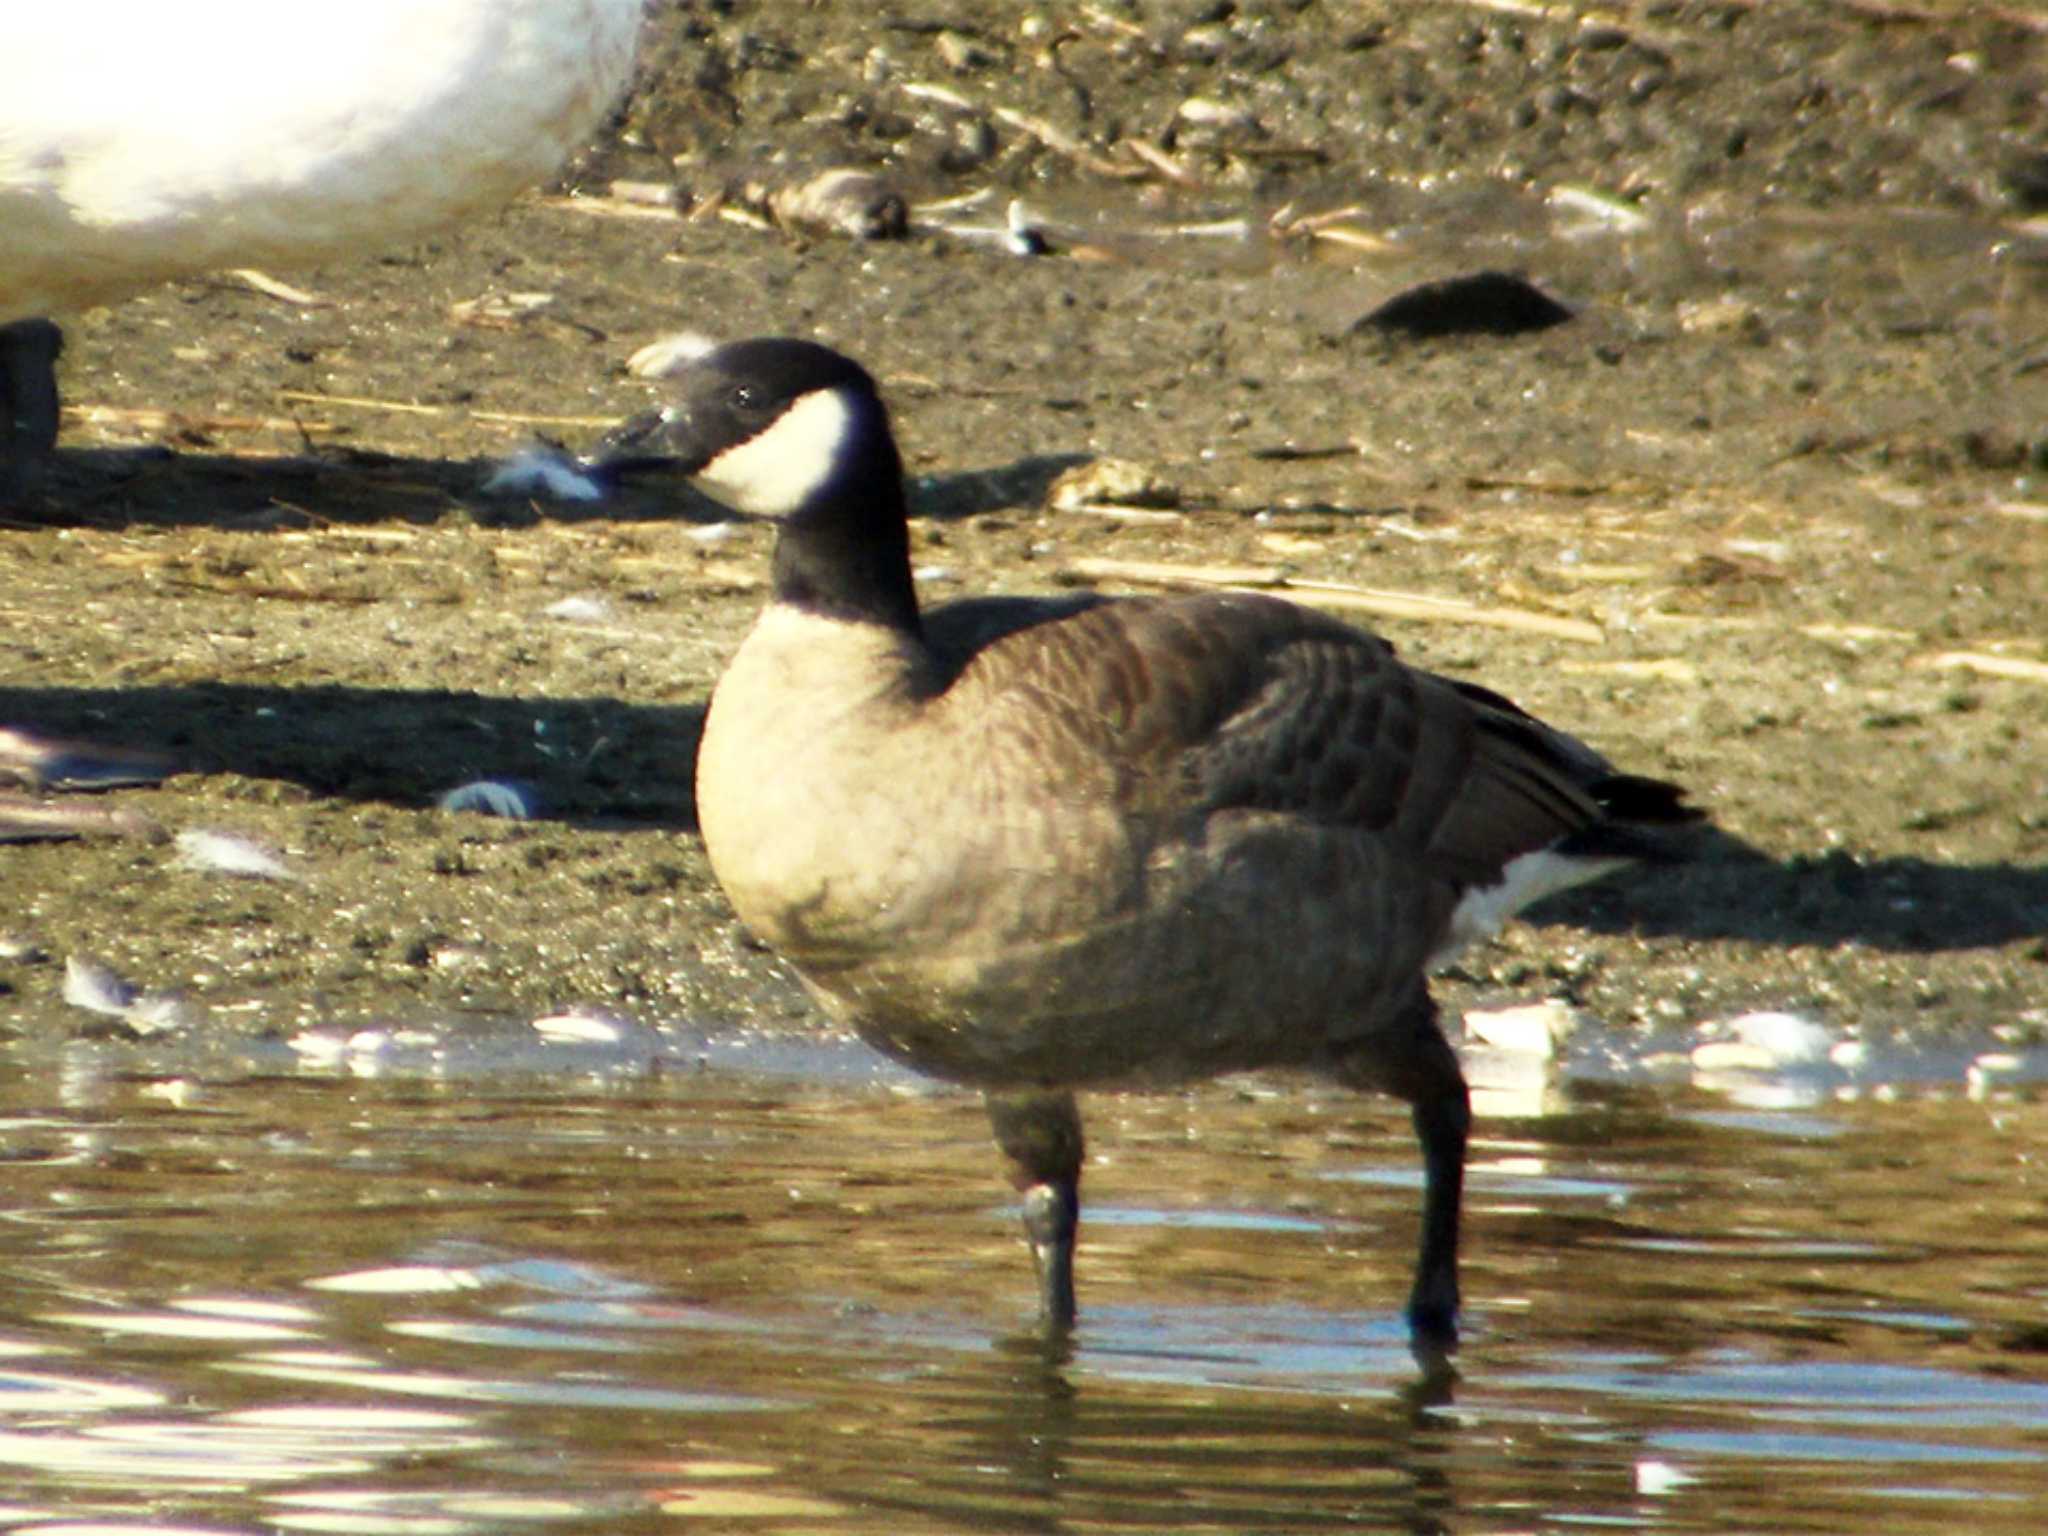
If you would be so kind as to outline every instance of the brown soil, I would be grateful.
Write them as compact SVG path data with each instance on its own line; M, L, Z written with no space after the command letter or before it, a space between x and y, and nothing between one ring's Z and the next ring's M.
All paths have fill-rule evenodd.
M284 277L328 302L304 306L226 279L170 288L69 322L63 459L45 498L0 520L0 721L172 750L192 771L122 799L170 828L223 827L270 840L305 876L284 885L197 874L139 838L0 847L0 930L33 933L47 957L95 953L146 986L183 986L235 1030L601 1002L643 1013L809 1027L801 994L733 925L692 830L691 755L703 699L758 603L769 533L696 538L715 510L649 486L590 509L483 494L488 461L537 428L580 449L649 396L623 359L667 330L814 334L862 357L888 385L914 474L929 595L1055 588L1091 559L1279 568L1288 577L1425 593L1598 626L1597 639L1460 622L1372 620L1419 662L1493 685L1640 771L1685 780L1724 834L1700 861L1553 902L1449 980L1447 1003L1566 993L1621 1030L1786 1005L1865 1031L2041 1033L2048 990L2048 234L2048 32L2024 11L1908 4L1547 6L1179 0L1180 4L871 8L732 3L663 7L651 28L639 92L565 186L427 248ZM927 230L888 244L773 231L711 210L835 164L882 171L915 203L993 188L957 220L995 226L1020 195L1061 249L1035 261ZM1569 323L1525 336L1390 337L1354 322L1406 285L1490 268L1516 268L1575 311ZM1065 466L1106 455L1139 461L1178 490L1177 520L1047 509L1046 487ZM85 1027L58 999L60 965L0 958L0 1016L39 1039ZM532 783L546 814L524 824L434 810L441 791L486 774ZM1260 228L1351 207L1330 239L1160 234L1240 218ZM632 210L606 195L617 180L679 182L690 219ZM602 600L595 619L546 616L568 596Z

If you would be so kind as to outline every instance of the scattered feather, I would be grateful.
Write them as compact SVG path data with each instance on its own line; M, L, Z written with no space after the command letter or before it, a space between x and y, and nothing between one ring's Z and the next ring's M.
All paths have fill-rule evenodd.
M698 544L708 547L715 547L728 542L737 530L738 524L731 519L707 524L691 525L684 529L685 536Z
M176 991L149 991L143 993L124 1015L124 1021L139 1034L146 1036L183 1028L195 1022L193 1006L184 995Z
M518 820L531 820L538 814L538 797L530 787L510 780L485 779L468 782L444 793L436 803L441 810L451 812L470 812Z
M67 958L62 996L65 1002L89 1011L115 1017L125 1017L140 996L139 990L103 962L75 955Z
M1021 257L1035 257L1050 254L1051 247L1043 232L1034 224L1021 200L1012 200L1008 206L1003 241L1004 249L1013 255Z
M677 332L642 346L628 358L626 366L628 373L636 377L653 380L668 377L680 372L716 348L718 342L698 332Z
M199 829L189 829L176 835L175 842L180 867L204 873L294 882L300 878L273 852L252 840L239 834Z
M68 956L62 994L64 1001L87 1011L118 1019L138 1035L147 1036L185 1027L195 1021L190 1003L176 991L142 991L104 963L84 956Z
M614 616L611 605L601 598L585 596L569 596L549 605L543 610L544 616L564 622L577 623L606 623Z
M1004 223L964 222L935 217L923 219L919 225L954 240L976 245L992 245L1011 255L1026 257L1051 254L1053 247L1041 228L1031 223L1021 203L1013 202Z
M615 1043L636 1029L632 1022L601 1008L577 1006L532 1020L532 1028L549 1042Z
M604 489L559 448L546 444L524 447L500 462L485 481L481 489L488 494L543 496L556 501L593 502L604 499Z
M459 324L487 327L509 328L523 318L553 306L555 295L547 292L506 292L491 290L475 298L456 302L450 309L451 317Z

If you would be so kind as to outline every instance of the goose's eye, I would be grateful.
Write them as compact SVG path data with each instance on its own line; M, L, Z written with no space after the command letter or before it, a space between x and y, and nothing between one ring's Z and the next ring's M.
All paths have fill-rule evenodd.
M758 408L761 402L760 391L750 383L739 383L732 386L729 395L729 402L733 409L740 412L750 412Z

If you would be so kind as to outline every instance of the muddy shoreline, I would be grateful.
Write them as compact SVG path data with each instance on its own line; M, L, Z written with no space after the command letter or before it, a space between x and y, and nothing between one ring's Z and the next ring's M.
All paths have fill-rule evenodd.
M795 984L733 925L693 834L689 765L704 698L759 601L769 535L653 486L589 507L483 493L491 460L537 431L580 449L649 396L624 359L671 329L810 333L863 357L889 388L916 486L926 597L1118 582L1141 563L1348 587L1427 595L1554 624L1362 618L1424 665L1486 681L1637 770L1686 781L1723 833L1701 860L1553 902L1444 982L1447 1007L1565 995L1625 1036L1784 1007L1872 1036L2038 1042L2048 1022L2048 373L2044 30L2024 15L1980 7L1629 5L1594 16L1500 5L1024 6L873 23L854 7L668 6L654 16L637 94L562 186L426 247L289 277L311 304L224 279L176 286L68 323L64 458L45 497L0 516L0 721L171 752L187 771L119 800L168 829L225 828L268 842L300 878L268 883L182 869L173 846L133 837L0 847L0 1029L29 1044L106 1028L61 1000L63 958L91 953L145 986L184 989L212 1029L264 1036L323 1022L531 1014L573 1003L776 1031L816 1028ZM1354 323L1410 283L1486 268L1519 269L1575 315L1533 336L1392 340ZM980 193L888 244L761 228L748 192L849 163L895 178L913 208ZM1061 470L1107 456L1137 461L1173 490L1147 517L1047 505ZM542 817L513 823L434 808L444 790L483 776L531 785ZM972 234L1021 196L1057 253L1025 261ZM675 184L675 210L624 202L619 182Z

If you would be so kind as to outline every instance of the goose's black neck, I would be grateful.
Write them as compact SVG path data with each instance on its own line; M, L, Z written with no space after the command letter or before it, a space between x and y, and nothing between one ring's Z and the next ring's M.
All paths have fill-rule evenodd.
M906 502L900 457L880 401L870 397L862 403L875 419L858 423L842 442L832 471L797 512L783 517L772 565L773 599L837 619L874 623L916 634L921 628L911 569Z

